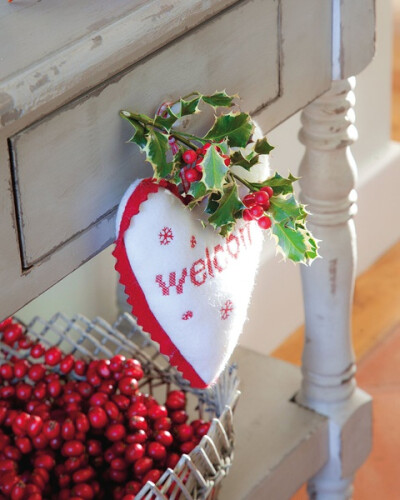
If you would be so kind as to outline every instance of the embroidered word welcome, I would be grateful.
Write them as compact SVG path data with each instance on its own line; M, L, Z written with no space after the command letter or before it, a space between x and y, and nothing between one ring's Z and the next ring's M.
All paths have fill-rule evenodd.
M170 272L166 280L162 274L157 274L154 281L159 285L163 296L169 296L172 289L178 294L182 294L184 285L187 279L195 286L201 286L209 279L214 278L217 274L222 272L229 266L229 262L237 259L242 251L249 247L252 243L250 229L250 224L247 224L240 228L238 233L232 234L225 240L224 244L217 244L211 251L206 247L204 258L197 259L189 268L184 267L180 273L179 279L176 272Z

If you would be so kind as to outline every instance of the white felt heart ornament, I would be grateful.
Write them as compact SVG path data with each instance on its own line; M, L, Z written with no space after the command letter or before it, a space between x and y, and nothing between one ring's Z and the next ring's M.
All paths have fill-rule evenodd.
M196 215L185 207L174 186L162 181L157 183L149 178L135 182L124 195L117 216L117 237L114 255L117 261L115 266L120 275L120 281L125 287L129 302L140 326L160 345L160 350L194 387L204 388L211 384L218 376L227 362L237 342L245 321L262 245L263 235L256 222L238 222L234 231L228 238L223 238L210 226L204 228Z

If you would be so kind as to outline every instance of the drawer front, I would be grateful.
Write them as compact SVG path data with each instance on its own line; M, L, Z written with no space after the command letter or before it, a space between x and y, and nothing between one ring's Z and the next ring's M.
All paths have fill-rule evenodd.
M118 111L125 108L152 114L163 99L170 97L176 98L197 89L205 93L226 88L228 92L239 93L243 99L241 108L253 111L279 97L279 1L252 0L237 4L123 73L115 76L100 86L17 134L10 139L13 175L13 185L21 248L22 269L29 269L50 257L55 252L91 231L95 231L101 221L113 215L124 191L135 178L152 175L135 145L123 143L130 135L129 125L119 118ZM82 261L102 249L93 247L84 249L87 255L71 255L71 259ZM111 227L108 223L103 241L109 241L113 237Z

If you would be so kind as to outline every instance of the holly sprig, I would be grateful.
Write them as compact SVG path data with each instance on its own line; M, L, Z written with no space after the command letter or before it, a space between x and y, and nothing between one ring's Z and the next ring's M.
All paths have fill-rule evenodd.
M256 221L262 229L270 230L281 254L295 262L308 263L318 256L318 242L306 227L307 209L294 197L293 184L298 179L291 174L286 178L276 173L262 182L252 182L243 178L233 166L237 165L249 171L259 162L262 155L268 155L273 148L265 138L253 140L254 124L249 114L239 111L232 111L215 115L213 124L203 137L186 133L173 128L181 118L199 113L201 103L208 105L214 108L233 108L236 95L230 96L224 90L208 96L197 91L174 102L164 104L153 118L143 114L123 110L119 114L132 125L134 132L129 141L135 143L145 155L153 169L155 180L164 179L176 185L190 209L203 202L208 222L225 238L234 228L237 220ZM238 185L244 185L249 192L241 198Z

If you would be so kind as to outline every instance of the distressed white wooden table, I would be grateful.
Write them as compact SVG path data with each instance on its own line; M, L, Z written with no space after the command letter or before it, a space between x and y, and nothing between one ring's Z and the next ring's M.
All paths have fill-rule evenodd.
M252 112L266 133L299 109L303 109L300 139L307 148L301 167L303 201L310 206L312 229L321 240L322 259L303 271L306 332L302 377L296 368L242 349L236 353L242 366L243 394L238 410L238 443L235 463L222 491L222 499L288 499L304 481L309 481L310 497L323 500L350 499L353 475L369 453L371 437L371 400L354 385L354 364L349 327L356 249L352 217L356 210L354 185L356 169L348 146L357 138L353 123L354 79L346 79L364 69L374 52L374 0L174 0L123 0L113 1L14 0L12 5L3 0L0 4L0 302L0 318L9 315L71 272L112 242L116 206L127 185L136 177L146 175L145 167L133 169L131 164L143 162L133 148L121 147L129 132L118 115L118 109L134 107L150 113L167 97L183 95L196 88L206 93L225 88L242 96L242 109Z

